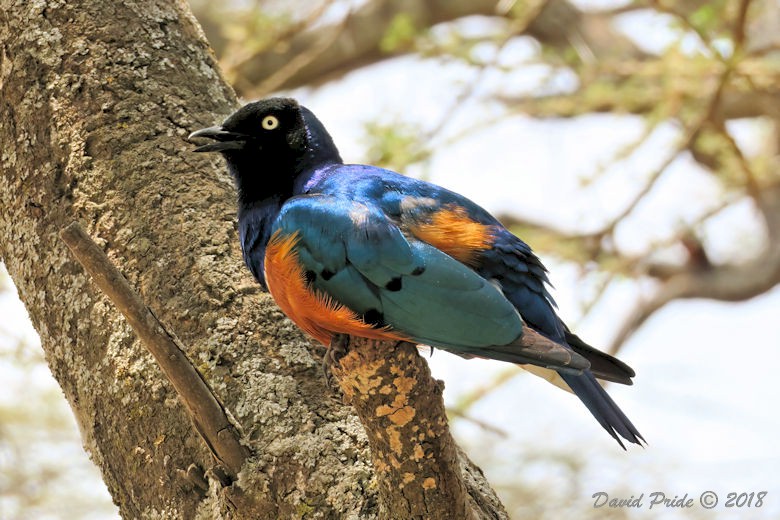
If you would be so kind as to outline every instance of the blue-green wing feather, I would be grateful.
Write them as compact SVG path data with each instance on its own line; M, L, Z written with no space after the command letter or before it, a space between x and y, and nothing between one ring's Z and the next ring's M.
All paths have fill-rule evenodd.
M381 316L381 322L418 342L466 352L477 347L509 344L522 334L522 321L512 305L498 289L467 267L427 244L408 238L378 209L361 203L323 195L298 196L285 204L274 227L284 234L298 233L300 239L296 247L300 261L309 274L312 285L361 315Z
M449 256L424 243L412 242L412 250L425 266L425 270L420 274L402 276L401 289L396 291L382 290L380 293L386 317L404 325L422 343L464 351L476 347L510 344L522 334L522 321L514 308L494 286Z

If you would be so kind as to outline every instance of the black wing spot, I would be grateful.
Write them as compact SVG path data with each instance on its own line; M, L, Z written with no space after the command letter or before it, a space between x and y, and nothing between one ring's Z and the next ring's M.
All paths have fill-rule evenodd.
M401 290L402 288L402 279L401 277L397 277L392 279L385 285L385 289L389 291L396 292Z
M373 326L378 328L386 326L384 319L383 313L382 313L376 309L370 309L363 314L363 321Z
M314 271L308 270L304 273L304 274L306 285L310 285L316 281L317 275Z
M423 266L422 266L415 268L411 273L412 275L417 276L423 274L425 271L425 267Z
M320 273L321 277L322 275L323 280L327 281L331 279L335 274L335 273L327 269L323 269Z

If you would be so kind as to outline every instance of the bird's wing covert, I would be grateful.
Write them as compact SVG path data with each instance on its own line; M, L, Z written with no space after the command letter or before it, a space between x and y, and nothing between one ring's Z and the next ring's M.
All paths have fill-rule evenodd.
M283 236L296 235L295 252L311 288L346 306L368 322L380 326L385 325L417 342L458 350L491 345L506 345L521 336L522 321L512 305L495 286L464 265L430 245L406 236L379 208L369 203L320 194L295 197L285 204L275 224L274 233Z

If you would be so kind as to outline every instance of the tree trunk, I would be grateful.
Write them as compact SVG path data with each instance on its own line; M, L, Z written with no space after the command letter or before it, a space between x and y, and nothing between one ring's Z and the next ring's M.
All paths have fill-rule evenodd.
M335 399L321 375L319 354L258 287L243 265L235 233L234 188L220 161L190 153L187 132L219 121L236 107L236 98L222 79L201 32L183 2L148 1L0 1L0 252L39 333L48 364L77 416L85 448L99 468L124 518L404 518L379 491L366 435L352 408ZM80 220L162 323L177 333L190 359L230 413L251 455L234 484L219 478L201 479L215 464L176 393L120 314L90 280L59 238L59 231L73 220ZM447 468L461 476L470 509L478 518L506 518L506 514L479 470L458 452ZM433 509L426 518L449 518L449 512Z

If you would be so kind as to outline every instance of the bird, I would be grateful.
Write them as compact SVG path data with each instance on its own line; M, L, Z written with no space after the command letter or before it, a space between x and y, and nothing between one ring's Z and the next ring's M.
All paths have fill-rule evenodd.
M585 343L565 325L557 313L546 269L533 250L487 211L464 196L434 184L371 165L345 164L326 127L311 111L291 98L275 97L247 103L218 125L191 132L188 140L209 139L193 152L220 152L237 187L238 234L245 263L257 281L268 290L282 311L301 329L333 351L349 336L414 343L439 348L466 357L479 357L513 363L576 395L600 424L625 450L623 440L643 446L644 438L595 378L630 385L635 373L627 364Z

